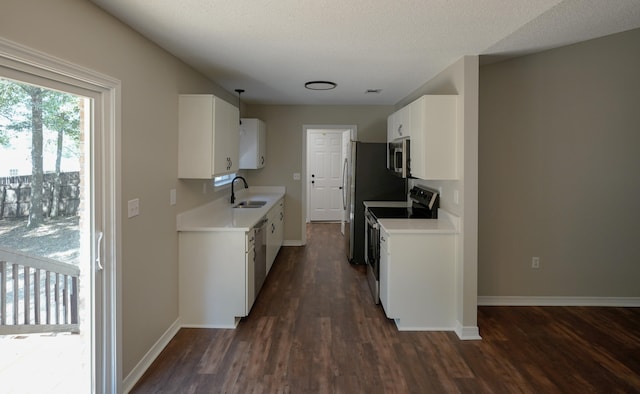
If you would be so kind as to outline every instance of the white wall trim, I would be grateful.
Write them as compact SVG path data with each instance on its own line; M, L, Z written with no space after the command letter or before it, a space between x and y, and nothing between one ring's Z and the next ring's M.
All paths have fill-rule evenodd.
M625 307L640 307L640 297L562 297L540 296L524 297L526 296L478 296L478 306L592 306Z
M462 326L460 322L456 321L455 333L456 333L460 340L480 340L482 339L480 335L478 326Z
M165 332L147 352L129 374L123 381L124 392L127 393L131 391L134 386L169 343L181 328L179 317Z
M305 244L300 240L284 240L283 242L283 246L295 246L293 247L305 246Z

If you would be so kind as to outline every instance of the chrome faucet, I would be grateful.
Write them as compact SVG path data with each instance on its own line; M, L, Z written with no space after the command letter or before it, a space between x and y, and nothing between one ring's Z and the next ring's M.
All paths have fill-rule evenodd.
M235 201L234 187L234 183L237 179L241 179L243 181L245 189L249 187L245 179L241 176L236 176L231 182L231 193L230 202L233 204Z

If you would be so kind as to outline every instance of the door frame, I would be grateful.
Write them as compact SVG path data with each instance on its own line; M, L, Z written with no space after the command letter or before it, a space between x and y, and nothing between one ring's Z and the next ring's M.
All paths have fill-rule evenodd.
M92 230L103 232L102 255L102 314L95 317L95 330L100 332L101 341L95 344L98 348L94 371L95 392L113 393L120 392L122 383L121 298L121 223L119 219L121 210L121 170L120 166L121 126L121 82L116 79L35 50L9 40L0 37L0 66L21 74L25 74L93 92L95 95L93 124L100 128L99 151L94 153L100 159L95 168L100 172L100 194L94 197L101 202L100 211L96 211L95 215L100 215L101 228ZM95 250L100 250L99 245L94 245Z
M357 125L353 124L348 125L342 124L305 124L303 127L302 150L303 154L301 179L302 197L303 205L302 203L301 228L301 233L302 245L306 245L306 225L309 221L308 214L309 200L308 189L307 164L308 160L307 143L307 136L311 130L350 130L351 136L351 140L357 140Z

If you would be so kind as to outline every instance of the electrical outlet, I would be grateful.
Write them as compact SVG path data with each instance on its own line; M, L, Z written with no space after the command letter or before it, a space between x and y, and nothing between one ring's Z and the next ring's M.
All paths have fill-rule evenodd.
M532 261L531 266L532 269L539 269L540 267L540 258L538 257L532 257Z

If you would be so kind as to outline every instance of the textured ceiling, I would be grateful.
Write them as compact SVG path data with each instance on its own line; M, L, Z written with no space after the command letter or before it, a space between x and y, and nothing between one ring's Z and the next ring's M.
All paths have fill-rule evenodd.
M242 98L245 102L271 104L372 104L393 105L464 55L481 55L512 56L569 44L640 27L640 0L306 0L91 0L96 4L203 73L227 90L245 89ZM303 83L311 80L331 80L339 85L330 91L308 91ZM382 89L378 94L366 93L367 89Z

